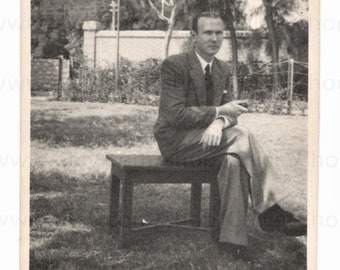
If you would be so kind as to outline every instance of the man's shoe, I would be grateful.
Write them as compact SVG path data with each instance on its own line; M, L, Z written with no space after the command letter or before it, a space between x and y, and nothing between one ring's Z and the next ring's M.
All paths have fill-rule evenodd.
M220 254L225 254L225 253L232 256L233 258L237 260L241 260L249 262L253 260L253 258L246 247L229 243L219 243L219 250Z
M307 224L295 218L293 214L284 210L277 204L274 205L259 215L258 218L259 223L262 230L268 232L279 232L287 236L302 236L307 234Z

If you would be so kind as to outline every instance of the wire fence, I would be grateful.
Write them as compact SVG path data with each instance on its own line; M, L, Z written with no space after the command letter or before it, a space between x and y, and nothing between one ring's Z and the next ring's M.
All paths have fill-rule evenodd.
M73 79L72 84L67 90L69 94L74 100L107 101L153 105L158 105L160 89L160 59L150 59L140 62L135 62L122 58L119 76L119 86L116 90L115 83L115 71L114 67L104 70L91 70L85 67L78 70L78 74ZM279 111L283 108L286 114L290 114L293 106L302 101L304 109L307 105L308 97L308 63L295 61L291 59L277 63L275 70L275 64L256 62L258 63L240 64L238 68L238 86L240 99L250 99L261 108L263 104L268 104L276 108L265 108L264 111ZM274 70L278 71L279 85L274 84ZM277 104L281 104L279 109Z
M240 65L238 71L239 93L241 98L266 99L270 97L286 100L290 98L294 100L299 100L308 101L308 63L295 61L291 59L276 64L268 63L255 63ZM278 84L275 84L274 79L275 66L277 71Z

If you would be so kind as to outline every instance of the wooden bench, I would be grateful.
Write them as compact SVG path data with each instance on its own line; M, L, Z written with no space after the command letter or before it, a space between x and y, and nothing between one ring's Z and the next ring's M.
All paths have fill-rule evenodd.
M205 160L184 164L176 164L163 161L161 155L107 155L106 158L111 161L111 178L110 201L110 214L109 223L111 227L119 226L119 248L126 248L130 246L130 242L134 234L149 230L153 230L162 227L176 227L186 229L211 230L212 235L216 234L218 221L219 202L218 189L216 182L216 178L218 170L214 161ZM188 219L169 222L161 224L149 224L147 225L132 221L133 195L133 187L136 183L141 184L155 183L162 184L176 183L177 184L187 183L191 184L190 215ZM209 228L200 227L201 221L201 195L203 183L211 184L210 187ZM131 226L139 224L144 226L138 227Z

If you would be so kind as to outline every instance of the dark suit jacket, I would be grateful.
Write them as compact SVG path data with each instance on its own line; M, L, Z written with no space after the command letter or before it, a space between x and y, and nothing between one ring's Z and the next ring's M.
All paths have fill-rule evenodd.
M159 146L162 155L166 157L172 154L182 141L187 134L189 130L206 128L213 122L216 116L216 111L215 107L233 100L233 96L230 85L230 79L231 69L228 64L216 58L213 60L212 72L214 91L213 106L206 106L206 101L205 80L201 65L196 55L194 49L188 53L184 53L171 56L165 59L161 66L161 88L159 114L157 121L154 127L154 134ZM227 94L223 94L224 90L227 90Z

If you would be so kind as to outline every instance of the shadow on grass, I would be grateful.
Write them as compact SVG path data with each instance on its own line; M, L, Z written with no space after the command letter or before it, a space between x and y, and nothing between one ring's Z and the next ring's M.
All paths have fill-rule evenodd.
M32 112L31 131L31 139L46 143L50 146L55 147L78 146L89 147L113 145L116 146L131 146L139 142L147 142L153 139L153 122L148 115L141 114L128 116L111 116L107 117L91 116L59 119L55 116L49 116L45 115L41 112Z
M67 176L57 171L48 172L31 173L31 242L39 242L31 249L30 258L30 269L160 269L228 269L243 270L257 269L261 270L306 269L306 250L305 245L294 238L289 238L278 235L264 233L253 227L249 218L250 249L254 256L254 262L251 264L235 260L227 255L220 255L216 246L210 239L210 234L205 232L171 230L141 235L135 239L130 249L124 250L118 249L117 244L118 239L116 229L112 233L107 226L109 210L109 182L106 175L95 176L89 175L80 178ZM184 185L138 185L135 189L134 212L137 219L145 217L151 221L184 218L187 214L189 199L189 187ZM206 214L208 188L203 190L203 200L204 210Z
M30 220L33 222L45 216L51 215L60 221L73 222L78 222L93 226L104 226L108 219L108 212L109 184L106 174L96 175L90 175L82 178L70 177L58 171L44 172L39 173L31 172L30 179L31 201L31 213Z

